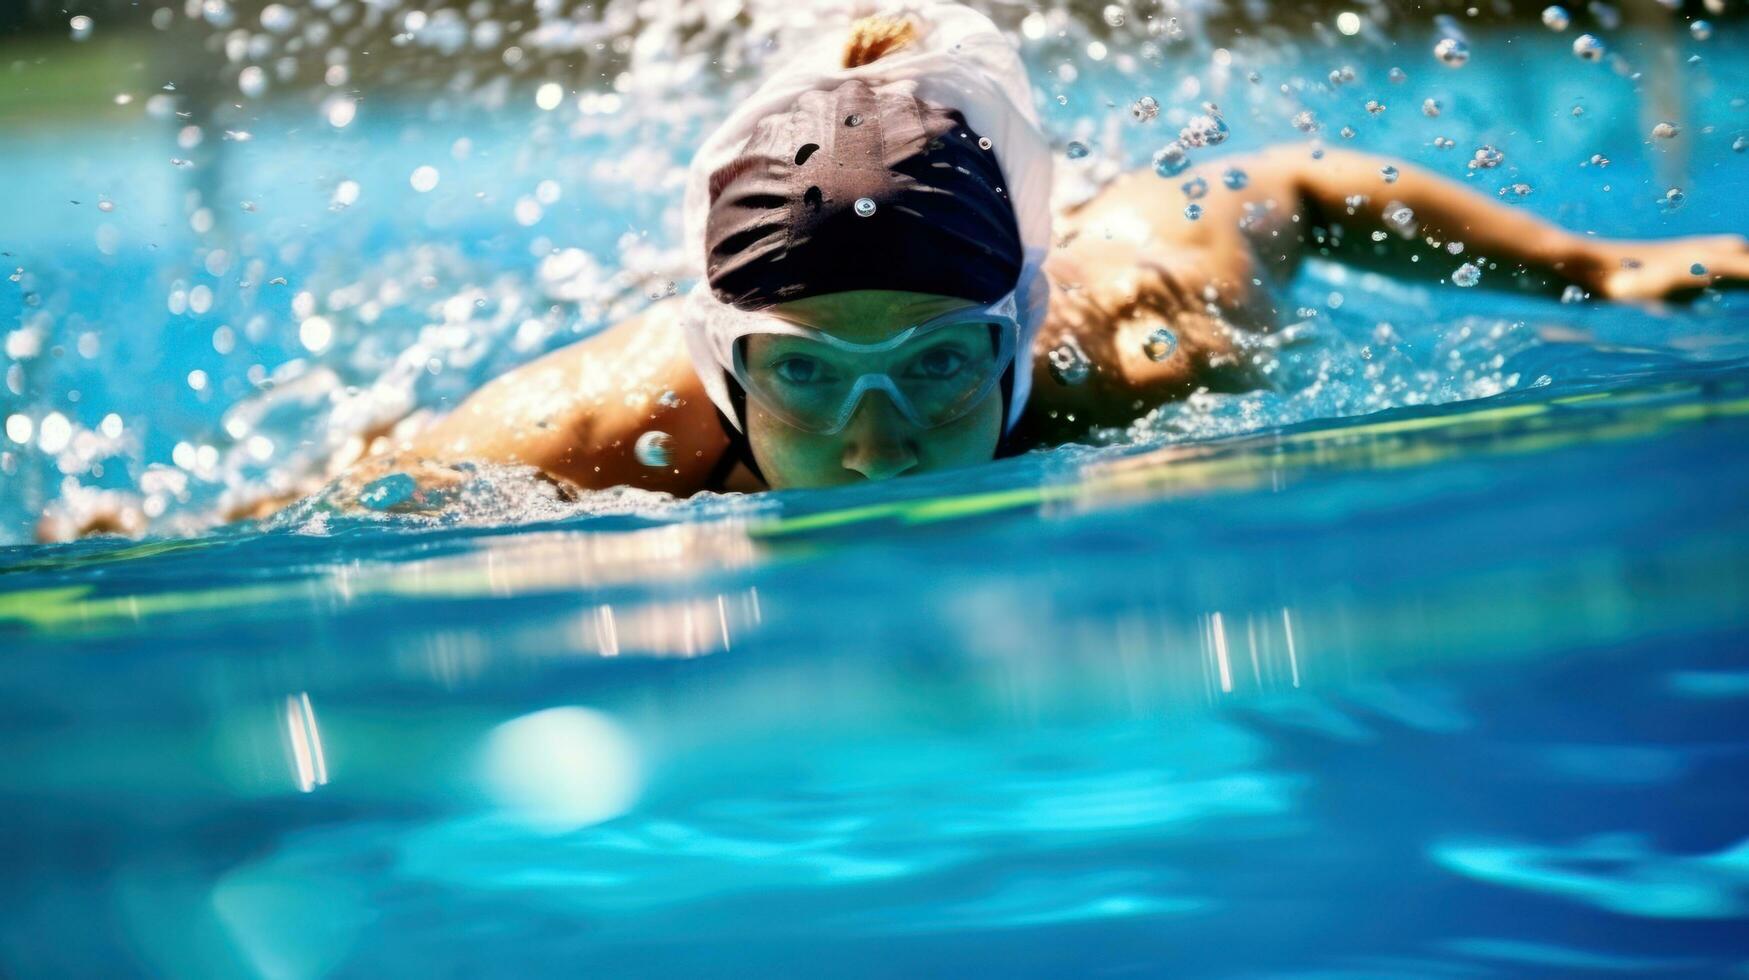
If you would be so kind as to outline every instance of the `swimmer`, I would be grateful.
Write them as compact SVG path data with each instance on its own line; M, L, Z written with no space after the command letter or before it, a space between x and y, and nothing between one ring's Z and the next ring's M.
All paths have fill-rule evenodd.
M1239 391L1259 384L1238 354L1242 337L1279 327L1283 290L1308 257L1323 257L1411 281L1446 283L1467 262L1481 272L1477 288L1533 290L1557 297L1574 288L1596 301L1664 301L1749 281L1749 242L1739 235L1617 242L1572 233L1407 163L1340 150L1291 146L1215 160L1164 180L1150 169L1118 177L1082 205L1051 214L1050 148L1038 126L1019 54L982 14L945 2L861 20L785 65L723 123L694 160L686 198L687 241L705 275L694 290L493 380L423 431L378 438L370 456L340 461L340 502L388 474L409 473L427 490L464 482L470 462L531 467L566 491L624 486L674 493L824 487L940 471L1085 437L1095 428L1126 425L1158 406L1200 390ZM1182 186L1194 180L1208 187L1193 218ZM261 516L283 500L234 516Z

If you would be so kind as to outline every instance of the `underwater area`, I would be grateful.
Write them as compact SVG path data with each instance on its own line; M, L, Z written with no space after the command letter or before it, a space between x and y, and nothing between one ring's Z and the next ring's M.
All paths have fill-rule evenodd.
M0 16L0 675L0 973L7 976L1126 975L1190 977L1723 976L1749 971L1749 295L1708 290L1686 303L1615 306L1461 285L1467 261L1490 287L1513 270L1462 254L1423 284L1318 263L1291 286L1282 329L1245 349L1268 382L1250 393L1201 392L1089 443L864 487L682 498L622 489L562 500L524 471L482 467L440 507L419 514L339 512L325 501L326 461L453 405L488 379L690 286L678 209L690 152L824 8L759 0L657 3L155 0ZM1067 205L1156 154L1211 110L1227 128L1198 162L1283 143L1388 153L1582 232L1635 239L1749 231L1749 26L1738 3L1578 5L1135 3L980 4L1023 53ZM100 508L129 536L33 543ZM273 517L227 524L218 515L310 493Z

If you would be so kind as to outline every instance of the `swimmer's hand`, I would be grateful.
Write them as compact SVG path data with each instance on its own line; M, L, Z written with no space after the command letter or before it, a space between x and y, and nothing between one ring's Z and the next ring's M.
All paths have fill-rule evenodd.
M1704 288L1749 288L1749 238L1739 235L1685 237L1665 240L1617 242L1601 241L1591 244L1593 252L1586 263L1590 268L1588 291L1597 299L1621 302L1650 301L1684 301L1696 299Z

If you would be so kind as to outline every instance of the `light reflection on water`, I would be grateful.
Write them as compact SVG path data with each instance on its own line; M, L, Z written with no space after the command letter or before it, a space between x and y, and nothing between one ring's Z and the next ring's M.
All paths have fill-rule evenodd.
M1072 484L1034 460L1030 498L1016 504L1011 473L984 497L830 495L780 496L752 512L701 523L653 513L586 516L512 534L466 527L410 533L367 523L321 535L238 534L175 547L105 545L27 554L7 574L8 818L32 852L11 854L6 889L33 897L0 922L11 964L70 961L51 947L77 907L92 968L125 960L165 973L537 972L557 959L608 972L796 971L873 943L884 951L836 972L873 975L949 964L1033 974L1100 960L1203 977L1319 969L1415 975L1540 969L1716 972L1744 955L1742 652L1744 557L1743 490L1741 386L1730 372L1523 413L1511 404L1238 439L1167 460L1181 475L1162 479L1137 455L1090 453ZM1704 456L1704 479L1620 480L1620 472L1673 473ZM93 866L72 858L95 838L107 857Z

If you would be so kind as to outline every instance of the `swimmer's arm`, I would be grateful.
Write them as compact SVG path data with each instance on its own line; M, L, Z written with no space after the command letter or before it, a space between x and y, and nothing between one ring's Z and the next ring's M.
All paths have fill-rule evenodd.
M1708 284L1739 285L1749 279L1749 243L1736 235L1638 242L1616 241L1577 234L1461 184L1399 160L1333 149L1316 161L1301 147L1275 149L1263 156L1264 165L1299 192L1303 216L1324 239L1307 244L1349 264L1408 279L1447 280L1464 262L1474 262L1483 270L1478 286L1500 289L1512 288L1559 295L1570 285L1601 299L1660 299L1694 292ZM1392 217L1403 206L1413 213L1410 235ZM1387 183L1382 173L1387 166L1396 169L1397 180ZM1704 273L1690 271L1698 262ZM1461 252L1449 251L1461 242Z
M358 486L388 473L407 472L435 490L458 478L457 463L532 466L563 487L593 489L622 485L686 495L703 490L727 446L711 404L687 357L678 319L679 300L663 302L624 322L496 378L426 430L353 468L345 482ZM635 449L639 437L652 430L667 433L667 465L651 467L638 459Z

